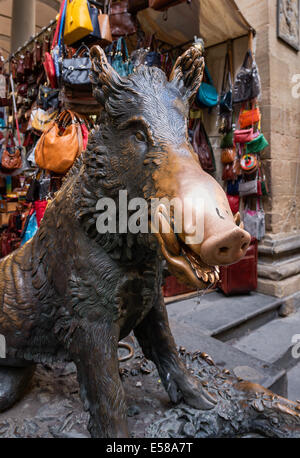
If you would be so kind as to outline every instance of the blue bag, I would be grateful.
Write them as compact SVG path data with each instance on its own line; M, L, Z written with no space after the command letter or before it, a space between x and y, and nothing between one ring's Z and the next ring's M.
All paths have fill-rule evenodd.
M21 245L22 246L34 236L38 229L38 226L36 217L36 213L34 212L30 217L29 215L28 223L24 232L24 234L22 238Z
M205 68L204 72L208 83L204 82L202 82L197 93L196 100L197 105L201 107L207 107L211 108L217 105L218 103L218 93L215 87L214 87L212 79L207 67L206 65Z
M133 71L133 64L129 58L128 51L125 39L122 37L120 37L117 42L116 52L115 53L112 62L112 66L119 74L119 75L124 77L130 75ZM123 52L122 49L122 45L123 47ZM125 56L125 61L124 59Z

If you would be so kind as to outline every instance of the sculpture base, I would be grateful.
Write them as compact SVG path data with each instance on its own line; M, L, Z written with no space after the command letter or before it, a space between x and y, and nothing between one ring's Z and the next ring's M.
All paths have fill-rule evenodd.
M236 437L257 435L273 437L300 437L300 408L297 403L285 400L267 390L261 391L261 386L242 381L227 371L214 366L212 360L199 352L192 355L185 351L181 351L181 356L189 367L218 398L218 405L211 411L199 411L182 404L175 406L171 403L162 385L158 374L153 364L144 359L135 342L136 351L134 358L120 365L121 374L127 398L129 431L132 437ZM32 390L14 407L0 415L0 437L90 437L87 428L89 414L84 411L79 396L79 388L76 377L76 369L73 363L58 363L51 365L38 365L33 381Z

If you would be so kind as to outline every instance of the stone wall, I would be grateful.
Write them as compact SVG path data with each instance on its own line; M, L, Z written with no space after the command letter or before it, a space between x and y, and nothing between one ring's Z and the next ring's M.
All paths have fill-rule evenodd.
M261 103L263 131L270 144L262 156L269 180L270 186L270 195L264 203L267 233L259 248L259 291L281 297L299 293L300 289L300 99L294 98L292 94L293 83L291 78L296 74L300 74L300 54L281 41L277 39L277 2L273 0L236 0L237 4L248 21L257 30L256 45L256 58L259 68L263 91Z

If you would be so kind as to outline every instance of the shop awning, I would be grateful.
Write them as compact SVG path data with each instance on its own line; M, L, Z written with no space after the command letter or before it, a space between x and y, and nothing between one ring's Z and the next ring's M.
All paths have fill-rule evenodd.
M188 41L193 40L194 36L203 38L206 47L210 46L245 35L251 27L238 8L234 0L192 0L190 4L182 3L168 9L167 13L159 12L149 8L139 13L138 17L144 30L150 33L156 32L157 38L173 45L179 45ZM164 16L167 17L166 21Z

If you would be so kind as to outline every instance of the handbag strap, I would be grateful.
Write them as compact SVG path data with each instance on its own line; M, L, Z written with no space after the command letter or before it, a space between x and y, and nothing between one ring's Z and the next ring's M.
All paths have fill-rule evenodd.
M204 71L207 79L210 85L214 86L212 78L208 69L207 65L205 65L205 67Z
M67 6L67 0L64 0L64 5L62 13L61 22L59 32L58 44L59 50L59 55L61 55L61 50L62 46L61 45L62 43L63 31L65 27L65 21Z
M230 68L230 61L229 54L228 51L225 57L224 70L223 74L222 87L221 91L224 92L225 92L227 84L229 83L229 87L233 86L232 85L231 73ZM227 82L226 79L226 75L227 77Z
M57 22L57 26L56 27L54 36L51 47L51 50L54 49L55 46L57 42L60 28L62 16L65 4L63 1L61 4L60 12L59 13L59 17ZM67 0L65 0L66 3Z
M82 54L84 50L88 53L89 56L90 54L90 49L84 44L82 44L78 49L74 55L73 54L73 58L83 57L83 54Z
M118 53L118 52L122 54L123 56L122 47L123 45L123 52L124 50L126 60L130 59L129 58L129 56L126 41L124 37L120 37L117 42L116 52Z

